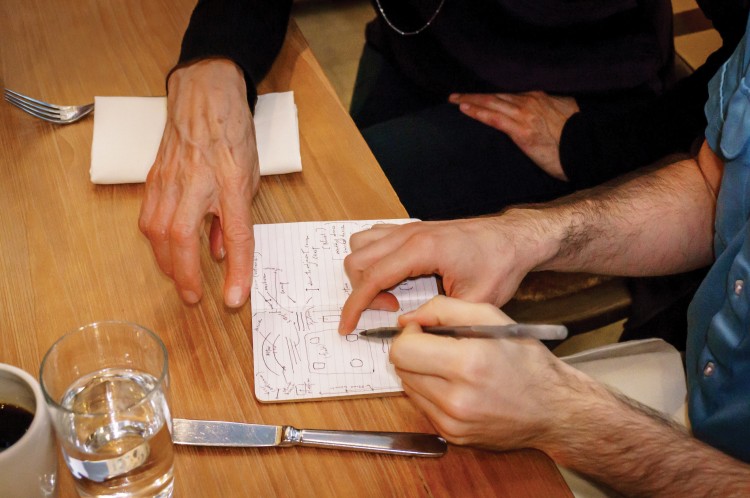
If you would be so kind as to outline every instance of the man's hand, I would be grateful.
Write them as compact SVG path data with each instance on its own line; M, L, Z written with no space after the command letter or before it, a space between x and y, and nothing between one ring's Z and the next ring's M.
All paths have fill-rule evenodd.
M353 290L342 309L339 332L343 334L351 332L356 326L362 311L367 308L398 310L398 304L394 296L384 292L407 278L436 274L441 276L446 295L474 302L484 302L502 305L513 295L524 276L539 263L540 252L532 224L510 213L501 218L484 218L438 222L420 222L403 225L376 225L371 229L352 235L350 243L353 252L343 262Z
M648 408L611 391L588 376L561 361L538 341L531 339L459 339L422 333L420 325L503 324L511 321L503 312L489 305L478 305L438 296L418 309L399 318L405 329L391 344L390 357L407 395L427 416L441 435L451 442L499 450L534 448L544 451L560 465L573 469L611 487L625 496L747 496L750 489L750 467L692 438L687 432Z
M502 449L542 446L560 422L563 410L550 408L559 403L562 408L569 394L566 384L573 377L568 372L571 368L559 361L539 341L531 339L457 339L421 333L420 326L445 325L504 324L513 322L496 307L488 304L472 304L442 296L438 296L413 312L400 317L399 322L406 329L392 343L390 357L407 395L427 416L441 435L452 443Z
M159 268L173 280L183 300L189 303L197 303L202 297L200 262L200 234L206 215L213 215L210 236L211 251L216 260L227 256L227 268L223 293L225 304L238 308L248 299L251 282L254 244L252 226L251 203L259 184L259 169L254 124L247 101L245 81L241 71L233 62L222 59L207 59L177 70L169 78L168 115L164 133L156 159L148 175L145 196L140 213L139 226L151 243Z
M459 105L461 112L483 123L506 133L525 154L550 176L563 181L568 181L560 163L559 146L563 127L568 118L580 110L576 102L572 97L555 97L539 91L519 94L451 94L449 101Z

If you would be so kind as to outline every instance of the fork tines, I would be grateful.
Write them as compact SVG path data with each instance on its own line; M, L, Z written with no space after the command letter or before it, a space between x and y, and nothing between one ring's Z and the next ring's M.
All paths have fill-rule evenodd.
M43 102L22 95L5 88L4 97L6 101L37 117L53 119L61 119L59 110Z
M76 121L92 111L93 104L78 106L61 106L44 102L5 88L4 91L4 99L11 104L36 117L53 123L62 124L70 123Z

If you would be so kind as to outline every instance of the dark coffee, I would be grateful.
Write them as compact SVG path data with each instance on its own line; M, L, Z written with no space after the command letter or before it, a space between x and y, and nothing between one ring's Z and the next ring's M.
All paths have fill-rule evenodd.
M18 441L26 432L30 426L34 417L32 413L21 407L12 404L8 404L0 402L0 451L7 449Z

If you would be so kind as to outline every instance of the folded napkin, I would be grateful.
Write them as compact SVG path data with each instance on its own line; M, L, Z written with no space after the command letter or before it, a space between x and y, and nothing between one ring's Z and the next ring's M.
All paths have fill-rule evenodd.
M144 182L156 156L166 121L166 97L95 97L95 114L91 158L90 178L93 183L102 184L137 183ZM259 95L254 118L261 175L281 174L301 171L301 164L297 112L292 91L288 92Z

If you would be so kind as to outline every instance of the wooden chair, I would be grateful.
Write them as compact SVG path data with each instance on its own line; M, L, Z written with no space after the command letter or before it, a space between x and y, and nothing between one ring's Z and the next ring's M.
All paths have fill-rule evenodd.
M570 336L600 328L627 318L631 303L631 297L624 278L603 276L581 273L561 273L544 271L531 273L525 278L514 297L502 309L515 320L536 323L561 323L568 327Z

